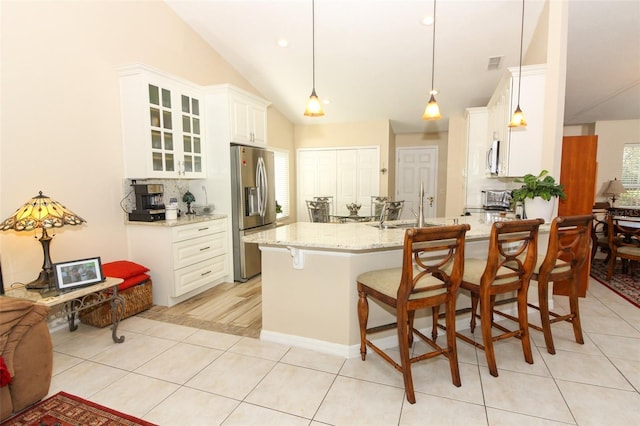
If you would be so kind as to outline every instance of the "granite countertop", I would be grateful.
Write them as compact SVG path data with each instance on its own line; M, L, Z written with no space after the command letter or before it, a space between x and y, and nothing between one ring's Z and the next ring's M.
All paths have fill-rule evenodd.
M248 235L243 238L245 242L271 246L286 246L323 250L354 251L370 251L402 248L405 228L379 229L376 222L360 223L320 223L298 222L292 224ZM471 227L466 236L467 241L487 239L490 233L492 222L481 215L464 216L441 218L430 218L425 221L430 225L452 225L457 218L459 224L468 223ZM548 232L550 224L545 224L540 227L540 232ZM497 216L493 220L509 220L511 219ZM408 223L410 221L397 221L389 223L396 224Z
M134 221L126 220L125 223L127 225L138 225L155 226L170 227L186 225L198 223L208 221L214 220L218 220L228 217L224 214L214 214L212 215L183 215L174 220L162 220L149 222L141 221Z

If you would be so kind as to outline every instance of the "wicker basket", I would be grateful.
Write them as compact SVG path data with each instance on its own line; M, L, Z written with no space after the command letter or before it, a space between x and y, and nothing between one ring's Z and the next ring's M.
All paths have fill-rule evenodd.
M124 310L121 319L124 319L150 308L153 304L152 299L152 281L149 279L141 283L118 293L125 299ZM79 317L82 323L102 328L112 324L112 312L110 302L106 302L102 304L79 312ZM119 311L123 308L119 307Z

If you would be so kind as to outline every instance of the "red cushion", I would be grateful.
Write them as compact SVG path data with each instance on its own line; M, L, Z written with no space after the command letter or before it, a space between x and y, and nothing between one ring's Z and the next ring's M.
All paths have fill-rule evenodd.
M122 291L139 284L149 279L150 277L149 275L145 274L140 274L126 279L122 282L122 283L118 285L118 291Z
M150 270L146 267L130 261L122 260L106 263L102 265L103 272L105 276L120 278L125 279L133 277L144 273Z

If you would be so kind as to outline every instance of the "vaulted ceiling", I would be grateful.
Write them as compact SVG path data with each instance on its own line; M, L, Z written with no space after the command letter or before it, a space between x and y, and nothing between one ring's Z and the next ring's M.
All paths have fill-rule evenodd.
M449 116L463 114L465 107L485 106L507 67L518 66L519 58L522 2L518 0L439 0L436 9L435 86L444 120L426 123L420 119L431 88L432 26L422 25L422 19L433 14L433 2L413 0L317 0L315 4L315 43L316 89L320 98L330 100L322 118L306 118L302 113L312 88L312 0L165 0L182 19L198 33L291 121L298 124L331 123L389 119L396 133L447 131ZM591 123L599 120L640 119L640 0L569 0L568 48L565 111L565 125ZM525 4L524 43L526 52L544 7L544 0L527 0ZM502 57L499 70L487 69L491 57ZM287 39L288 47L278 46L279 39Z

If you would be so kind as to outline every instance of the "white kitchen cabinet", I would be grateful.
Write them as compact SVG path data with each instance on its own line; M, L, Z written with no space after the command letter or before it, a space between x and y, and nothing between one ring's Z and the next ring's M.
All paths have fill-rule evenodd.
M500 141L499 176L506 177L515 177L522 176L528 173L537 174L541 170L542 160L542 144L544 113L545 65L522 66L522 80L520 98L520 105L528 123L526 127L509 128L508 123L518 103L518 90L519 72L518 67L509 68L507 72L498 85L487 106L488 110L488 143L496 139ZM487 143L487 152L489 147Z
M215 219L192 222L188 219L184 219L185 224L170 226L159 223L128 223L127 228L130 258L134 261L147 266L153 282L153 304L163 306L172 306L206 290L230 278L227 220L224 216Z
M487 164L488 128L488 109L485 107L467 108L466 113L466 130L467 150L466 173L466 194L465 207L481 207L482 203L481 198L481 192L487 185L490 180L488 176Z
M122 131L125 166L125 177L134 179L153 178L206 178L204 125L203 121L204 113L203 91L201 87L141 65L122 67L120 73Z
M221 121L228 126L227 139L223 141L216 141L216 143L228 143L232 142L250 145L265 146L267 143L267 108L270 103L265 100L231 85L225 84L226 85L213 86L207 87L207 103L217 103L224 109L228 109L228 113L220 115L215 115L209 118Z

